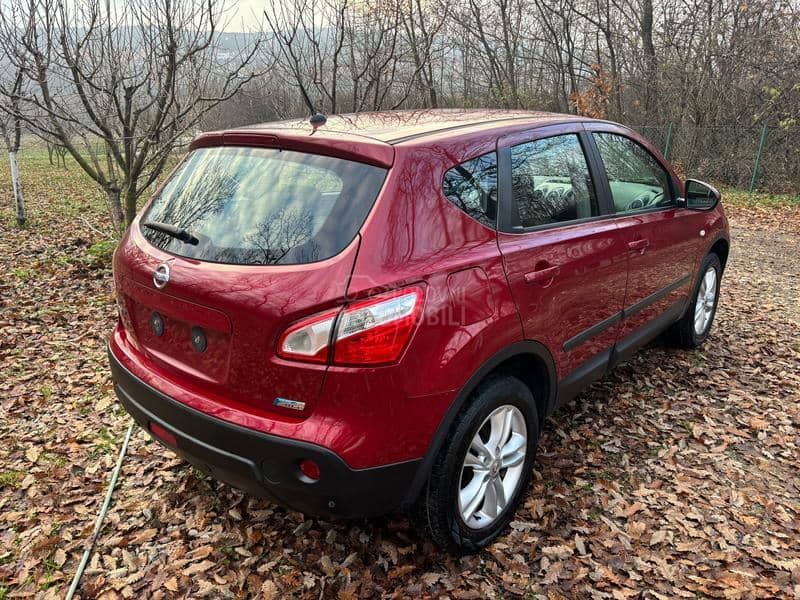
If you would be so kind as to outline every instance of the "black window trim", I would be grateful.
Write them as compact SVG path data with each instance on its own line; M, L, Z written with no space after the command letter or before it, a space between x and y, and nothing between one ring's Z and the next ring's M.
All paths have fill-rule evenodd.
M490 231L497 232L499 226L501 206L500 201L500 157L497 147L472 156L454 164L442 172L441 180L439 184L439 192L446 203L454 208L461 214ZM484 157L494 153L497 170L497 195L495 213L495 217L491 227L468 213L451 200L444 192L444 180L448 173L457 167L464 164Z
M622 130L621 126L611 123L577 121L567 124L561 123L534 128L526 132L527 136L509 143L506 138L499 138L497 144L498 178L498 195L497 228L498 232L522 235L539 231L565 227L612 219L617 219L651 213L680 209L679 196L679 187L667 165L656 155ZM600 215L579 219L533 226L525 228L514 224L511 164L511 147L518 145L528 143L547 138L572 134L577 135L585 155L597 198L600 211ZM603 162L592 133L609 133L619 135L629 139L644 149L666 171L674 204L672 206L648 208L633 212L617 213L614 206L610 186ZM507 137L515 137L519 135L515 133Z
M510 234L524 234L557 228L568 227L612 218L616 215L609 209L610 201L610 190L602 169L598 169L593 153L597 148L592 148L590 136L584 130L582 122L575 122L573 127L565 127L561 125L537 128L529 131L529 136L510 144L502 138L498 141L497 157L498 161L498 231ZM543 139L568 135L577 136L586 161L598 203L600 214L586 218L537 225L526 227L521 226L514 217L513 202L511 162L511 152L513 147L534 142Z

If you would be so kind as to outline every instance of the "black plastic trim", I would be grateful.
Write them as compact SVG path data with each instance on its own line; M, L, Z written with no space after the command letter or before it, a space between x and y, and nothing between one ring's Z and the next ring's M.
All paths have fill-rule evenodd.
M507 360L516 356L528 354L535 356L543 361L548 371L549 393L545 401L545 416L550 414L555 408L555 383L557 379L554 360L546 347L540 343L530 340L523 340L513 344L498 352L482 364L480 368L473 374L457 394L441 421L430 443L404 501L403 506L409 506L416 499L427 479L436 457L449 432L453 423L473 391L482 380L494 369ZM540 427L543 426L543 417L540 421Z
M613 348L609 348L601 352L572 371L563 379L558 384L556 400L556 407L561 406L579 394L581 390L591 383L601 378L608 370Z
M679 279L639 301L625 308L621 311L603 320L565 341L563 345L563 351L568 352L584 343L593 337L601 333L608 328L633 315L661 299L682 286L691 279L691 274L686 274Z
M613 347L601 352L569 373L565 378L558 382L556 398L556 407L561 406L575 397L589 384L599 379L618 364L627 360L640 348L657 336L675 322L680 319L684 309L684 300L679 300L672 305L663 313L637 329L626 337L617 341Z
M628 307L623 310L622 318L625 319L644 309L686 284L691 278L691 274L686 274L679 279Z
M561 228L574 225L578 225L611 219L616 215L599 214L594 216L579 219L541 224L528 227L523 227L519 225L513 225L511 229L503 232L510 234L523 234L530 233L557 228Z
M121 403L139 425L152 436L148 425L155 422L176 437L177 447L167 446L187 461L219 480L257 496L266 497L275 502L308 514L330 517L352 518L378 516L399 509L409 487L419 471L420 459L365 469L351 469L337 454L322 446L258 432L211 416L180 403L148 385L125 368L109 348L108 353L114 387ZM305 478L299 470L300 460L313 459L320 466L321 476L316 482ZM166 446L165 441L152 437Z
M653 339L675 322L680 319L684 308L684 300L682 299L673 304L665 311L617 342L614 346L609 364L609 370L632 357L638 349Z
M586 129L586 124L584 123L581 130L580 135L587 161L595 186L595 190L602 215L606 218L611 218L616 216L607 175L602 159L591 132Z
M563 347L564 352L568 352L614 325L620 322L623 318L623 312L621 311L598 323L581 332L564 342Z

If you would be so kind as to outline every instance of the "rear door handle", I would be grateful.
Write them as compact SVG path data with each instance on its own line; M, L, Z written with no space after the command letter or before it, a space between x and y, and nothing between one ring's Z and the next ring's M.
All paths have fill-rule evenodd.
M526 283L536 283L549 284L558 274L560 270L558 266L550 266L526 273L525 272L524 278Z
M649 245L649 240L645 239L638 239L627 243L630 250L641 250L643 253Z

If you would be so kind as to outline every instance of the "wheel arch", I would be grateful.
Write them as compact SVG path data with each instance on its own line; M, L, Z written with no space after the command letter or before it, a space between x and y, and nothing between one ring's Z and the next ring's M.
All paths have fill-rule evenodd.
M729 254L730 245L728 240L723 235L715 240L713 244L710 247L708 253L715 253L719 258L723 272L724 272Z
M427 479L436 457L450 430L457 416L467 404L472 393L481 382L491 375L500 373L515 376L528 386L535 398L540 427L543 427L544 419L554 410L557 384L555 364L551 354L543 344L532 340L522 340L504 348L485 361L466 382L456 395L435 432L416 475L403 502L403 506L409 506L415 501Z

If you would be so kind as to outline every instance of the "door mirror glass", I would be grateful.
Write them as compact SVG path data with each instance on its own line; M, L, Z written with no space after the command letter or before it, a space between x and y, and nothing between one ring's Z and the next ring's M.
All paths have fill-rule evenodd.
M709 210L715 207L720 200L721 196L718 190L710 185L698 180L688 179L685 184L686 192L686 207L693 210Z

